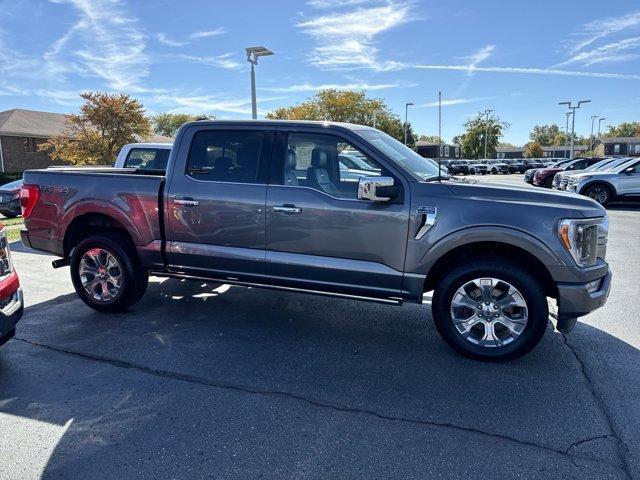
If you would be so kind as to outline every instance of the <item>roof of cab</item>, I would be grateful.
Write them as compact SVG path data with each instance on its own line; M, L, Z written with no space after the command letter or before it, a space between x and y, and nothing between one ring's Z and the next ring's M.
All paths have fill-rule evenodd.
M209 125L207 126L226 125L238 125L249 126L254 125L258 127L263 126L270 126L303 127L315 126L322 128L334 127L350 130L375 130L370 126L341 122L321 121L299 120L273 120L271 119L257 120L250 119L246 120L208 120L199 120L185 124L189 126L193 125L200 126Z

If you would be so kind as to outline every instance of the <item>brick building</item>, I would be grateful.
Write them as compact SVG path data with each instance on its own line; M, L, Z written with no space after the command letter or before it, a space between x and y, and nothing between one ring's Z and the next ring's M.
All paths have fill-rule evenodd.
M42 168L62 163L53 162L47 153L38 150L38 145L44 142L49 138L53 136L64 134L66 126L66 116L63 114L39 111L19 109L14 109L0 112L0 172L22 172L27 169ZM162 143L171 143L172 139L159 135L155 135L148 141Z
M65 115L61 114L19 109L14 109L0 112L0 172L20 172L32 168L45 168L53 163L46 152L38 151L38 145L46 141L50 136L63 134L66 123Z

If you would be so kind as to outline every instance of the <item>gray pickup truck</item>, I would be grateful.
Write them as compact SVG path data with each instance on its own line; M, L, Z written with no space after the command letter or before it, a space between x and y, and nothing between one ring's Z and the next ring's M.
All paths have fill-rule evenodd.
M606 211L593 200L572 194L466 183L439 175L436 162L424 158L382 132L365 126L325 122L253 121L200 121L184 124L176 138L165 171L118 169L54 169L25 171L22 198L26 229L21 232L25 246L60 255L53 267L69 266L77 294L89 307L106 312L124 311L138 301L146 291L149 275L215 281L394 304L423 301L424 294L433 291L431 306L435 324L442 337L457 351L478 359L505 360L525 354L540 341L548 325L550 305L557 306L557 329L568 333L578 318L606 303L612 277L605 259L608 225ZM339 157L346 154L359 158L355 171L339 163Z

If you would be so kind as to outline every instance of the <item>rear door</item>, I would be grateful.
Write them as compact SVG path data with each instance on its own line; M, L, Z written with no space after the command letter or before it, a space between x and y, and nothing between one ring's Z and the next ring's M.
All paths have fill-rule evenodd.
M276 283L293 287L377 298L386 298L400 296L404 266L409 218L409 190L405 180L385 164L355 138L348 138L339 133L318 133L318 129L279 132L277 146L274 150L269 186L267 191L266 266L267 277ZM391 176L399 189L399 195L391 202L375 202L357 199L358 180L362 176ZM357 160L357 168L341 168L340 155Z
M247 281L261 281L264 275L265 241L265 203L267 174L273 139L274 128L236 125L210 127L194 126L185 131L175 159L165 205L167 248L167 260L172 269L224 279Z
M619 174L620 186L620 191L617 193L624 195L640 195L640 160L624 169L625 170Z

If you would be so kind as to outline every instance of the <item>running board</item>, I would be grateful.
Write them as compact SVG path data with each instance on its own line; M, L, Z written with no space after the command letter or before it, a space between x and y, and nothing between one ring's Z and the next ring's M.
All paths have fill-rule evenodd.
M403 299L395 297L383 298L379 298L356 295L331 292L308 289L275 285L257 283L240 281L235 279L224 279L194 275L176 272L156 271L149 271L152 276L212 282L242 286L294 292L324 296L356 300L395 305L402 305Z

